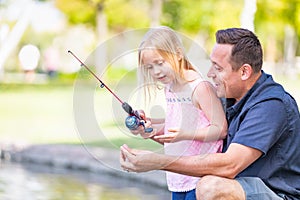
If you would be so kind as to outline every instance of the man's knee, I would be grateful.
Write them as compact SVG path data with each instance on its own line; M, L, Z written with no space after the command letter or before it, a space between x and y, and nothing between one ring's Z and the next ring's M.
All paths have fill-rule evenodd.
M196 194L197 200L201 200L203 199L207 200L214 199L234 199L243 200L245 199L243 190L239 183L235 180L233 179L229 179L216 176L214 176L208 175L210 176L205 176L201 178L196 187Z
M219 191L218 185L219 187L220 185L220 181L221 181L219 177L213 176L208 175L201 178L197 184L196 189L196 193L197 199L204 199L204 197L210 195L208 196L215 195L212 193L215 193ZM203 198L200 198L201 197Z

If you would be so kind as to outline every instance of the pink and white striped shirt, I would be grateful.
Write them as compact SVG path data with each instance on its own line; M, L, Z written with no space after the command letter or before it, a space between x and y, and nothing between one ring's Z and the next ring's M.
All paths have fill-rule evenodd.
M168 134L168 128L179 128L185 130L190 130L192 131L206 127L210 125L209 121L202 110L194 106L192 102L192 96L195 89L200 82L206 81L200 78L188 83L184 88L184 91L176 92L172 92L169 85L165 88L166 104L167 102L164 134ZM173 143L165 143L164 148L165 154L177 156L185 156L198 155L200 154L204 156L210 153L221 152L223 143L223 141L221 140L210 142L206 142L194 140L186 140ZM193 177L179 174L171 172L166 172L167 177L168 189L173 192L186 192L196 188L196 184L199 180L199 177ZM210 95L208 94L202 94L205 95Z

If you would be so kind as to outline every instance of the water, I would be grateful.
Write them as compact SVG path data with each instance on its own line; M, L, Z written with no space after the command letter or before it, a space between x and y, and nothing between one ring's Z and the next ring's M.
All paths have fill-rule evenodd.
M52 167L37 165L23 165L15 163L5 162L0 162L0 199L5 200L84 200L137 200L141 199L146 200L158 200L170 199L171 195L165 188L161 188L122 178L109 175L92 173L83 171L75 170L58 169Z

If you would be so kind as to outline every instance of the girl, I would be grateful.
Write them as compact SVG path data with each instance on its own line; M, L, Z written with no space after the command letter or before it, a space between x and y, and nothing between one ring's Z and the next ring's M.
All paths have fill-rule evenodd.
M146 90L149 96L150 84L155 85L159 83L164 85L165 94L167 106L166 109L166 116L164 120L148 119L146 126L152 126L155 130L150 134L143 132L141 128L131 132L135 134L140 134L145 138L150 138L164 145L165 154L180 156L186 156L202 154L204 156L209 153L221 152L223 141L226 135L227 125L223 109L220 101L217 97L211 84L203 79L190 62L185 54L182 42L173 30L167 27L154 28L147 32L144 39L140 45L138 54L139 60L139 69L141 70L144 83L149 86ZM199 178L167 172L167 181L169 190L172 191L172 200L183 199L196 199L195 194L196 183L198 182Z

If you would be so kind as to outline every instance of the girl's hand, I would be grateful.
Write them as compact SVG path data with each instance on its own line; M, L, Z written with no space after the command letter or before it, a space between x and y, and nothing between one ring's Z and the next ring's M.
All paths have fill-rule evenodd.
M154 136L154 139L157 139L159 142L164 143L172 143L177 142L183 139L181 138L180 137L180 131L181 133L180 129L173 128L169 128L171 129L168 129L168 132L170 133L162 135L158 135Z
M136 129L134 130L130 130L131 133L135 135L141 134L140 135L145 139L150 138L154 136L156 131L152 131L151 133L146 133L145 130L146 129L152 126L151 120L150 119L146 119L145 112L143 110L139 110L137 111L141 118L145 121L144 125L145 126L141 125Z
M145 123L144 122L144 126L141 126L138 128L142 127L142 130L140 132L141 137L144 137L142 138L147 139L153 137L156 133L157 132L154 128L153 131L149 133L150 132L145 132L145 128L146 129L153 126L152 125L152 124L150 119L147 119Z

